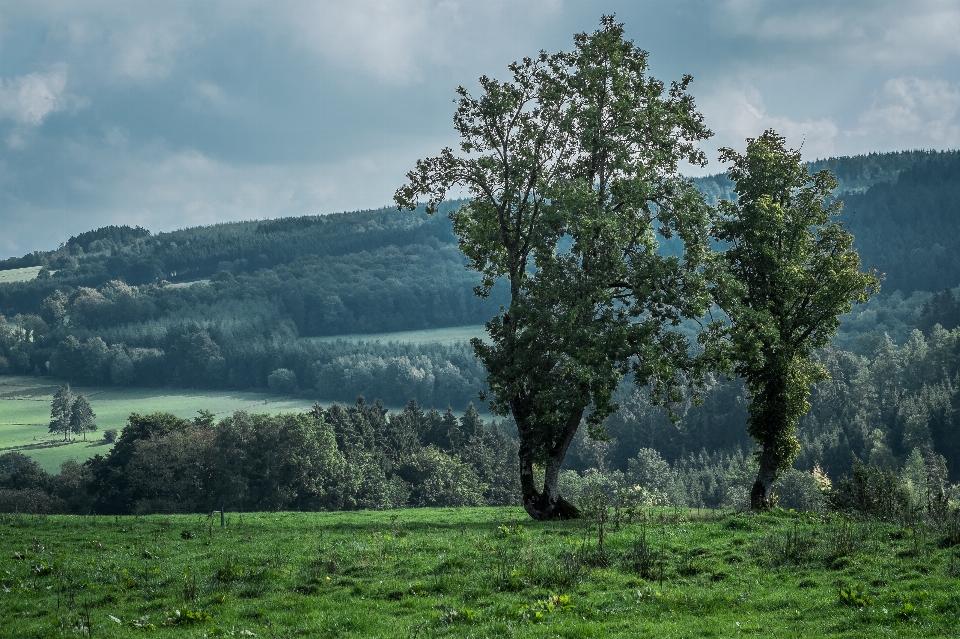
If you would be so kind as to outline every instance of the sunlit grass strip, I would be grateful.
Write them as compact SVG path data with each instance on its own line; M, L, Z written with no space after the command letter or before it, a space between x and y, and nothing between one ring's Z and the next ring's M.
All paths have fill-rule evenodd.
M0 284L9 283L30 281L36 278L39 272L43 267L41 266L26 267L13 269L0 270Z
M271 414L309 411L314 400L292 398L257 392L172 389L155 388L73 387L74 392L87 397L96 416L97 432L88 434L88 439L100 440L102 432L107 429L122 430L132 412L147 414L155 412L168 412L183 418L192 418L202 409L211 411L220 419L238 410ZM57 472L62 461L70 458L81 462L97 454L105 455L110 449L96 441L77 441L60 446L59 437L48 433L50 417L50 403L61 382L55 380L22 376L0 376L0 452L16 450L33 458L48 472Z

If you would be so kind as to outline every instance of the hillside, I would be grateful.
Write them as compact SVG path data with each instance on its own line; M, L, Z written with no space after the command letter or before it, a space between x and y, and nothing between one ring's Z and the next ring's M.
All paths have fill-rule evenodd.
M106 227L75 236L58 249L2 261L0 273L0 374L50 375L59 382L97 386L271 391L305 399L353 403L359 395L401 407L413 396L424 406L462 410L476 398L486 374L465 340L506 301L501 290L482 301L471 293L479 278L465 267L446 213L459 202L448 202L436 216L390 209L226 224L154 234L141 228ZM847 227L853 231L864 265L887 273L881 294L846 317L835 342L842 354L824 354L843 381L841 392L863 397L854 407L815 392L813 412L800 426L805 450L816 451L797 462L805 467L830 458L833 473L848 468L851 451L865 458L887 451L898 461L926 440L951 460L951 476L956 476L960 455L949 443L955 434L953 413L940 410L956 393L943 375L956 368L954 358L938 364L930 353L945 355L956 339L930 333L937 322L952 330L960 321L960 304L953 292L933 293L960 284L960 153L910 152L817 160L810 169L830 168L838 173ZM687 407L678 427L644 403L643 392L625 384L620 402L624 409L610 420L611 444L583 444L570 461L579 470L600 464L623 467L642 445L657 448L673 464L705 450L732 455L751 446L743 432L743 401L740 386L719 383L710 387L704 409ZM722 175L695 180L708 199L731 195ZM900 389L891 407L873 401L871 393L884 393L893 378ZM939 421L918 434L910 416L919 412ZM919 382L913 371L922 361L928 371ZM424 331L452 329L431 340ZM918 338L910 334L917 326L925 332Z

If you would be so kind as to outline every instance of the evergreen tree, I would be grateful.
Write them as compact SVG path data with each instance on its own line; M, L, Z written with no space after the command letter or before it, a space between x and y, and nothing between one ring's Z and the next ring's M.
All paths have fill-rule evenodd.
M74 402L74 396L68 383L67 385L61 386L53 398L51 408L51 420L49 426L49 432L54 433L62 433L65 441L66 441L71 430L71 420Z

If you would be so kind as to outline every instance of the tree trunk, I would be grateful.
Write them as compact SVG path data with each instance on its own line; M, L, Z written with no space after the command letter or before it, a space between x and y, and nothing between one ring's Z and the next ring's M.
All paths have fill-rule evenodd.
M772 506L772 492L773 484L777 477L777 471L778 463L769 447L765 446L761 455L758 473L756 480L752 488L750 497L751 503L751 509L754 511L762 511L769 510Z
M521 489L524 509L536 521L576 519L581 516L579 509L560 495L557 483L564 458L579 426L583 411L579 410L570 416L564 429L554 447L547 452L544 482L542 491L536 486L534 472L534 452L529 444L525 446L521 434L520 457L520 469Z

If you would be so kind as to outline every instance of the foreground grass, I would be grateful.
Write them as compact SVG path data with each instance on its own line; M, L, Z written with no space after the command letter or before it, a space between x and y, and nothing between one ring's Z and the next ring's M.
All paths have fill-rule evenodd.
M95 414L98 431L88 434L89 442L75 441L63 445L62 437L48 432L51 400L62 382L45 378L22 376L0 376L0 453L16 450L33 458L48 472L57 472L61 463L69 458L81 462L99 453L105 455L110 449L101 442L103 430L112 429L122 430L132 412L147 414L155 412L168 412L184 418L194 418L199 410L207 409L221 418L239 410L272 414L310 410L313 400L294 399L263 393L236 391L193 391L181 389L97 387L73 387L74 391L87 397Z
M598 552L597 529L580 522L531 523L519 508L405 510L391 512L230 514L224 529L217 518L202 516L93 517L0 515L0 637L92 636L127 637L149 632L156 636L365 637L731 637L738 636L777 637L945 637L960 633L960 557L924 528L784 512L765 516L648 511L637 515L646 521L607 526L604 553Z

